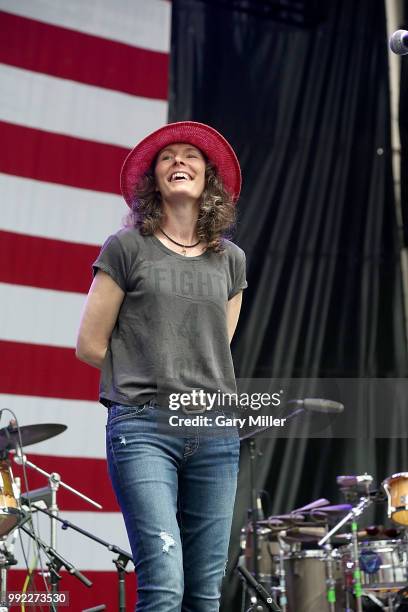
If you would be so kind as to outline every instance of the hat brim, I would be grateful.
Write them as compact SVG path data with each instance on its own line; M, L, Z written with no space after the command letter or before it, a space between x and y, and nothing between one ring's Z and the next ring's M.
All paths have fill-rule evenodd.
M134 198L135 188L141 177L149 169L157 154L165 147L173 143L187 143L198 147L215 167L225 189L231 196L235 203L239 196L241 188L241 176L240 165L233 149L226 139L215 129L205 124L191 121L184 121L166 125L152 133L137 144L127 156L122 167L120 179L121 191L126 202L131 208Z

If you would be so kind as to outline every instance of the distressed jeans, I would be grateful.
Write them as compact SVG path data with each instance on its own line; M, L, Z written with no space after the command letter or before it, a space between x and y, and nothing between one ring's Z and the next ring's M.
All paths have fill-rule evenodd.
M108 467L111 479L125 522L134 560L138 584L137 612L215 612L219 610L220 591L226 563L236 488L239 457L239 437L236 429L232 428L214 435L194 427L182 432L163 432L158 423L168 418L171 413L152 402L139 406L112 405L109 410L106 432Z

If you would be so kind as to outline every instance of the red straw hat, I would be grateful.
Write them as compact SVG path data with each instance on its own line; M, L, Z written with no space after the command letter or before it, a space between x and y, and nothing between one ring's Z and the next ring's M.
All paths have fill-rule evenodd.
M165 147L173 143L186 143L194 145L202 151L210 162L214 164L225 188L235 201L238 199L241 187L241 173L239 163L232 147L222 135L213 128L205 124L191 121L184 121L166 125L149 135L136 145L128 155L122 167L120 179L122 195L130 207L134 198L135 188L140 178L150 167L157 154Z

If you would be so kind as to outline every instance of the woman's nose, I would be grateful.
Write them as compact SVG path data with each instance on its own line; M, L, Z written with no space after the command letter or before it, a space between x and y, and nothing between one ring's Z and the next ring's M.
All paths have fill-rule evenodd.
M184 164L184 162L181 156L179 155L175 155L174 161L177 165L179 162L180 164Z

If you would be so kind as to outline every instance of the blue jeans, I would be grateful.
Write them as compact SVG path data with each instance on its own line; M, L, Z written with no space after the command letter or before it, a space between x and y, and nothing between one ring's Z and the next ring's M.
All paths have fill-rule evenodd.
M132 551L138 580L137 612L215 612L219 610L220 591L226 563L236 488L239 457L239 438L236 428L231 428L220 435L211 435L192 427L182 435L162 431L157 423L173 414L152 402L139 406L113 405L109 410L107 426L107 454L110 477L123 514Z

